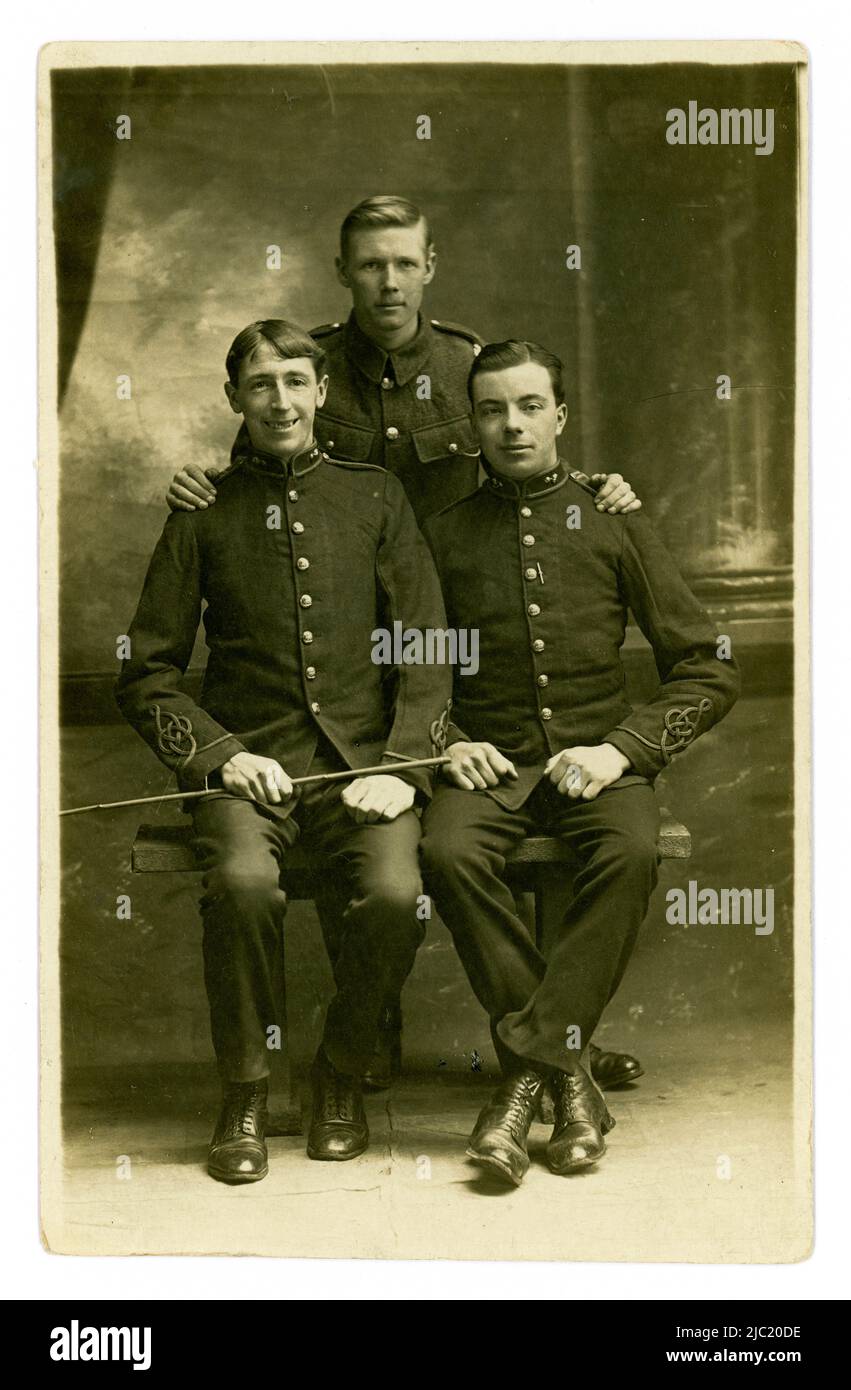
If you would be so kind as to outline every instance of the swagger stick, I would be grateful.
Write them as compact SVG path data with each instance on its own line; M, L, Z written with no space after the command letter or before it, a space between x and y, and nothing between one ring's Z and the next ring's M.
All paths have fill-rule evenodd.
M293 787L322 782L331 782L366 776L392 774L396 770L409 770L442 766L450 761L448 754L436 757L416 760L400 760L392 764L384 764L358 769L346 769L340 772L314 774L291 779ZM100 810L108 810L130 806L177 800L187 800L207 796L215 797L230 794L218 789L212 790L203 790L127 799L110 803L98 803L59 811L60 817Z

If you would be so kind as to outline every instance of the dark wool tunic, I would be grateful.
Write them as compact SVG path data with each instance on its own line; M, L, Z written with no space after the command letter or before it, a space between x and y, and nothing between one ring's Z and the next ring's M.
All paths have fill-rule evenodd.
M447 743L460 739L491 742L516 765L520 778L490 792L504 807L520 806L540 778L548 757L569 747L609 742L621 750L633 766L621 783L640 777L651 781L676 754L725 715L740 691L736 663L717 656L716 631L648 522L640 515L613 516L596 511L592 493L560 463L553 471L518 485L491 475L476 492L430 519L424 529L438 567L450 626L479 629L479 669L477 675L456 674ZM653 649L661 686L647 703L634 712L626 697L621 652L630 608Z
M321 732L350 768L379 763L387 750L411 758L431 756L430 725L445 705L451 677L447 666L384 666L373 663L374 630L400 621L407 627L444 627L444 611L434 566L401 485L392 475L372 466L330 460L315 446L290 464L249 449L217 483L218 497L213 509L172 513L155 548L131 630L131 654L118 681L117 698L123 713L160 758L178 773L180 789L201 789L207 776L242 749L276 759L291 777L306 773ZM179 688L202 617L209 651L202 693L197 703ZM423 791L430 786L427 771L402 774Z

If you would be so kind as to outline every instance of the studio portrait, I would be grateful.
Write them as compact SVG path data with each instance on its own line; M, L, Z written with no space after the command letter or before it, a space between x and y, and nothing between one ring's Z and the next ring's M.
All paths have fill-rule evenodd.
M48 1249L73 1254L199 1254L428 1259L776 1263L805 1259L810 1243L810 952L805 837L808 716L805 226L806 52L795 44L267 44L50 45L41 56L42 1225Z

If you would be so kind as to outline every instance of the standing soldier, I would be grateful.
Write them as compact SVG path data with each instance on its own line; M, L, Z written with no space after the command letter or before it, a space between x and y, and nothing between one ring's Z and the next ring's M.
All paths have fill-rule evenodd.
M479 451L473 432L467 388L468 373L482 346L477 334L458 325L424 317L421 311L424 292L435 276L436 254L428 221L414 204L398 196L373 196L354 207L342 222L336 267L339 280L351 293L353 308L346 322L323 325L310 332L325 350L329 382L327 397L314 418L317 444L332 457L377 465L395 474L404 485L418 523L475 490L479 480ZM401 1066L401 1011L398 998L386 1001L377 1055L364 1081L375 1089L385 1089ZM213 505L217 494L211 478L199 465L190 464L175 475L166 498L173 511ZM642 505L619 474L595 474L597 510L630 513ZM626 1054L594 1052L593 1071L600 1084L617 1085L642 1075L639 1063ZM317 902L331 959L336 958L336 913L331 898ZM231 458L236 458L246 445L244 426L235 442Z

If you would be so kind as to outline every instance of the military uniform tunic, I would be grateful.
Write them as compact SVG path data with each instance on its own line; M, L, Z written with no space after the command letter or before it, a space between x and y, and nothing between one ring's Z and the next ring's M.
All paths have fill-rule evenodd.
M139 607L129 631L132 658L124 663L117 696L124 714L187 790L204 786L204 778L243 748L278 760L292 777L305 773L321 732L350 768L378 763L387 749L411 759L430 755L429 726L444 704L450 678L446 667L406 665L392 670L373 663L371 631L397 620L415 628L443 627L443 607L435 568L399 482L388 473L366 464L331 461L316 445L287 468L276 458L251 450L241 452L219 482L215 508L171 514L152 558ZM206 599L203 620L209 653L199 702L179 689ZM426 773L405 774L424 790L430 783Z
M552 472L518 484L491 474L477 492L431 519L424 528L438 567L450 626L479 630L479 668L476 675L456 675L449 737L491 741L522 770L518 783L496 788L491 794L505 806L518 805L529 794L549 757L567 747L610 742L630 759L632 776L652 780L671 759L722 717L737 697L739 678L735 662L718 657L715 630L646 519L639 514L613 516L597 511L591 491L560 461ZM635 712L627 701L621 655L630 608L653 649L661 684L655 695Z

